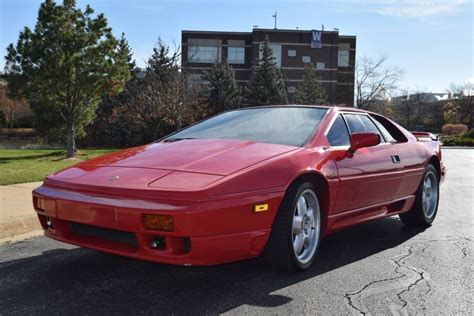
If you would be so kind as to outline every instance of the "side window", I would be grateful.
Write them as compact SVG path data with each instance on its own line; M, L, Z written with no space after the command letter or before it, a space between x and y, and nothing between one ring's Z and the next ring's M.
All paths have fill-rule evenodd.
M373 121L376 125L384 137L385 139L388 143L393 143L397 142L387 130L381 123L374 119Z
M345 123L344 120L341 115L338 115L338 116L334 122L327 135L327 137L328 141L331 146L349 146L350 144L349 134Z
M405 135L401 132L399 128L397 127L387 119L384 117L377 115L372 115L372 118L379 123L389 132L393 139L397 142L407 142L408 140Z
M359 117L359 115L345 114L345 117L348 124L349 129L351 134L353 133L362 132L366 132L363 125L362 124L358 117Z
M347 121L349 127L350 133L362 133L367 132L376 133L380 136L381 142L384 142L384 139L381 134L376 125L371 121L369 117L365 115L353 114L345 114L345 117Z

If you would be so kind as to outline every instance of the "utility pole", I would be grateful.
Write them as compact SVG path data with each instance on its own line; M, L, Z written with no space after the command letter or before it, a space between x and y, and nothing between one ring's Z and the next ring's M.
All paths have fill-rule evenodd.
M274 18L274 28L276 31L277 27L277 12L275 11L274 15L271 16Z

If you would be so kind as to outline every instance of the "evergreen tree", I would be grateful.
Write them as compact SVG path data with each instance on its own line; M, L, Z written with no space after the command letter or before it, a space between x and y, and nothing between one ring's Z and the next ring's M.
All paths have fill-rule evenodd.
M303 83L297 88L296 95L296 101L300 104L312 104L316 105L326 103L327 99L326 91L320 82L320 78L316 74L314 67L312 63L307 63L304 68Z
M193 112L192 106L195 98L189 93L185 76L180 68L180 52L177 50L170 52L170 48L159 38L157 45L154 47L152 56L149 58L145 77L137 88L133 90L134 99L129 105L148 128L152 135L159 135L168 125L176 130L181 128L191 120Z
M207 101L210 114L219 113L228 110L238 108L242 100L240 88L237 85L235 79L235 74L232 68L224 61L223 63L214 65L213 68L204 74L203 80L208 81L203 94Z
M159 81L164 82L167 80L177 72L178 72L180 67L179 63L180 55L177 50L171 53L169 47L159 37L157 45L153 48L153 52L152 56L148 59L147 72L147 76L155 76Z
M97 107L104 93L111 95L121 91L130 74L126 61L117 51L117 42L103 14L93 16L94 10L88 5L84 11L78 9L74 0L64 0L61 6L51 0L47 0L41 4L34 31L27 27L20 33L16 47L12 43L8 46L6 60L6 78L12 95L27 98L34 113L35 125L40 134L51 135L52 131L67 142L67 157L72 157L76 150L76 136L84 133L84 127L92 122L96 114Z
M117 53L119 57L123 60L125 60L128 66L130 73L132 77L136 76L139 73L140 69L136 66L136 62L133 58L133 53L129 44L125 37L124 33L122 33L120 38L117 43Z
M129 122L120 121L115 119L115 112L117 112L118 108L131 99L130 90L134 89L141 79L139 78L140 68L136 66L132 51L123 33L117 43L117 53L121 59L126 60L131 77L126 83L122 92L115 95L103 94L102 99L96 111L96 117L93 123L86 128L87 136L78 143L87 147L96 147L105 146L124 147L128 145L136 145L136 143L129 143L122 141L125 135L132 133L137 134Z
M245 90L246 101L248 105L256 105L287 104L288 102L284 83L281 72L277 67L273 55L268 36L266 36L261 48L262 56L259 60L259 64L254 64L251 71L250 78Z

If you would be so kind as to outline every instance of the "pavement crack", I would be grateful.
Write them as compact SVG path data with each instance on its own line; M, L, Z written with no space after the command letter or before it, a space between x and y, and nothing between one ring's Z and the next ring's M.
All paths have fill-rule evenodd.
M401 275L395 277L382 279L373 281L363 286L362 288L355 292L351 293L345 293L344 296L346 299L350 307L358 312L363 315L366 315L366 312L365 312L355 305L355 304L352 300L352 296L358 295L374 284L383 282L392 281L403 277L405 275Z
M410 283L406 288L397 293L398 300L399 299L402 303L402 307L406 307L408 304L407 300L405 300L402 296L404 293L409 292L412 288L416 286L421 282L425 280L428 287L428 291L425 294L425 295L431 292L431 286L425 276L425 272L421 271L419 271L415 268L407 265L403 265L404 267L417 274L419 276L418 277L415 281ZM421 250L420 252L423 252L428 248L429 244L425 244L425 245ZM408 251L409 251L410 255L413 253L413 246L411 246ZM399 264L397 261L397 265ZM405 258L408 257L407 255ZM398 266L401 267L401 265Z
M359 314L364 315L369 313L366 308L364 308L362 303L358 304L355 297L358 297L360 301L365 296L371 296L370 291L377 293L377 284L385 282L390 282L407 278L409 279L400 282L405 285L407 281L410 283L400 289L400 285L394 284L390 286L383 286L382 290L395 286L399 289L396 296L402 305L401 308L406 308L409 302L403 297L405 293L410 292L411 290L422 282L425 281L428 288L425 294L431 293L432 289L427 277L427 273L411 266L405 263L406 259L415 253L415 246L410 246L403 255L393 258L388 258L395 266L394 276L372 281L364 285L358 290L354 292L345 293L344 296L347 302L348 306ZM425 244L423 248L418 251L422 253L429 247L429 244ZM366 293L369 288L373 288L369 291L369 294ZM416 278L414 280L410 280L414 278L416 274ZM415 273L414 276L411 272Z
M355 292L349 293L345 293L344 296L349 306L360 314L365 315L368 313L364 311L354 303L352 297L357 295L361 295L367 289L375 284L384 282L393 281L402 278L407 275L399 271L402 266L399 262L410 256L413 252L412 247L410 247L407 253L395 259L390 258L391 261L395 263L396 267L394 272L399 275L393 277L376 280L370 282L361 287L360 289Z
M425 279L424 277L424 273L422 272L417 271L416 269L410 268L410 270L416 272L418 275L419 273L419 278L412 283L408 285L408 287L397 293L397 294L398 299L402 302L402 307L406 307L408 304L408 303L402 296L403 293L408 292L420 282ZM427 293L432 290L430 289Z

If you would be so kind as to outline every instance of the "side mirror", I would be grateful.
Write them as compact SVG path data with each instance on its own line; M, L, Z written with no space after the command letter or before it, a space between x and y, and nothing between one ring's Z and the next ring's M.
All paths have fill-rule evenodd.
M350 137L350 141L351 145L350 146L349 151L352 155L355 151L361 148L370 147L378 145L380 142L380 135L376 133L353 133Z

